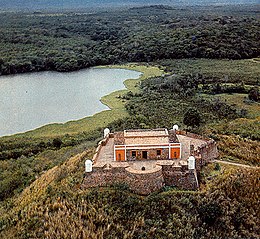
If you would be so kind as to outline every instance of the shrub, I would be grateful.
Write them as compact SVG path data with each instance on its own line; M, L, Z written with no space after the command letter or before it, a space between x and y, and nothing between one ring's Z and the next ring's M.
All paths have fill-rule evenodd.
M251 89L248 94L248 98L253 101L257 101L256 102L260 101L260 95L258 87L255 87Z
M217 203L211 202L200 206L198 210L199 214L203 221L204 222L209 225L213 225L216 221L221 215L222 214L222 210L220 206Z
M62 140L59 138L54 138L52 142L53 146L56 148L60 148L62 144Z
M216 163L214 169L214 170L219 171L220 171L221 167L219 163Z

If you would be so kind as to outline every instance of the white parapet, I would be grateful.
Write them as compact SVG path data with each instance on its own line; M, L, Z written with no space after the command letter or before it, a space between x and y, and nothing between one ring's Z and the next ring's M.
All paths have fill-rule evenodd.
M192 156L191 155L188 159L188 169L190 170L194 170L195 168L195 158Z
M172 129L176 131L178 131L179 130L179 126L178 125L174 125Z
M106 138L106 136L110 133L110 129L109 128L105 128L104 131L104 138Z
M90 173L88 172L92 172L92 165L93 165L92 161L88 159L88 160L85 161L85 172Z

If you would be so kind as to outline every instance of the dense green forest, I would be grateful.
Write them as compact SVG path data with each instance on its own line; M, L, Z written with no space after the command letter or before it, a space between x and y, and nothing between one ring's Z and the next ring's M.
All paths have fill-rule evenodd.
M9 74L33 71L47 70L70 71L91 66L127 62L150 62L162 59L195 58L240 59L258 57L260 53L260 47L259 38L260 26L258 13L253 8L237 8L232 13L232 7L214 8L175 8L164 6L154 6L150 7L133 8L129 10L103 12L99 13L57 13L59 14L41 12L31 13L10 13L6 12L0 13L0 74Z

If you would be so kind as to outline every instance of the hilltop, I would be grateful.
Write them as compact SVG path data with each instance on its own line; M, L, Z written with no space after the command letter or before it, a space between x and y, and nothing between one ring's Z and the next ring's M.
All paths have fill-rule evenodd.
M247 238L256 238L259 233L259 218L258 195L255 190L260 187L258 179L260 171L255 169L246 169L221 165L221 170L212 165L204 169L205 189L198 192L181 191L165 188L163 192L156 193L144 198L130 192L125 185L115 185L109 188L86 190L81 190L79 186L81 182L84 165L84 159L90 156L91 150L69 159L64 163L45 172L20 194L7 204L3 204L0 208L1 217L0 222L0 238L51 238L112 238L149 238L170 236L170 238L217 238L221 237L232 238L242 237Z

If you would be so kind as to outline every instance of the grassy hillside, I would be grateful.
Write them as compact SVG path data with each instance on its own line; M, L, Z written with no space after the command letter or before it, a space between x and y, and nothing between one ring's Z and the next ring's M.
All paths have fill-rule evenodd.
M238 168L222 165L218 169L214 169L214 165L210 165L204 169L201 179L204 183L204 189L200 192L178 191L168 188L163 192L158 192L147 197L143 197L133 194L123 185L117 185L109 188L85 190L80 190L80 183L83 177L84 159L92 154L90 150L71 158L59 166L54 167L43 174L20 194L0 206L0 238L94 238L186 238L236 238L240 237L247 238L256 238L259 233L259 210L258 205L259 191L255 190L259 186L259 170Z

